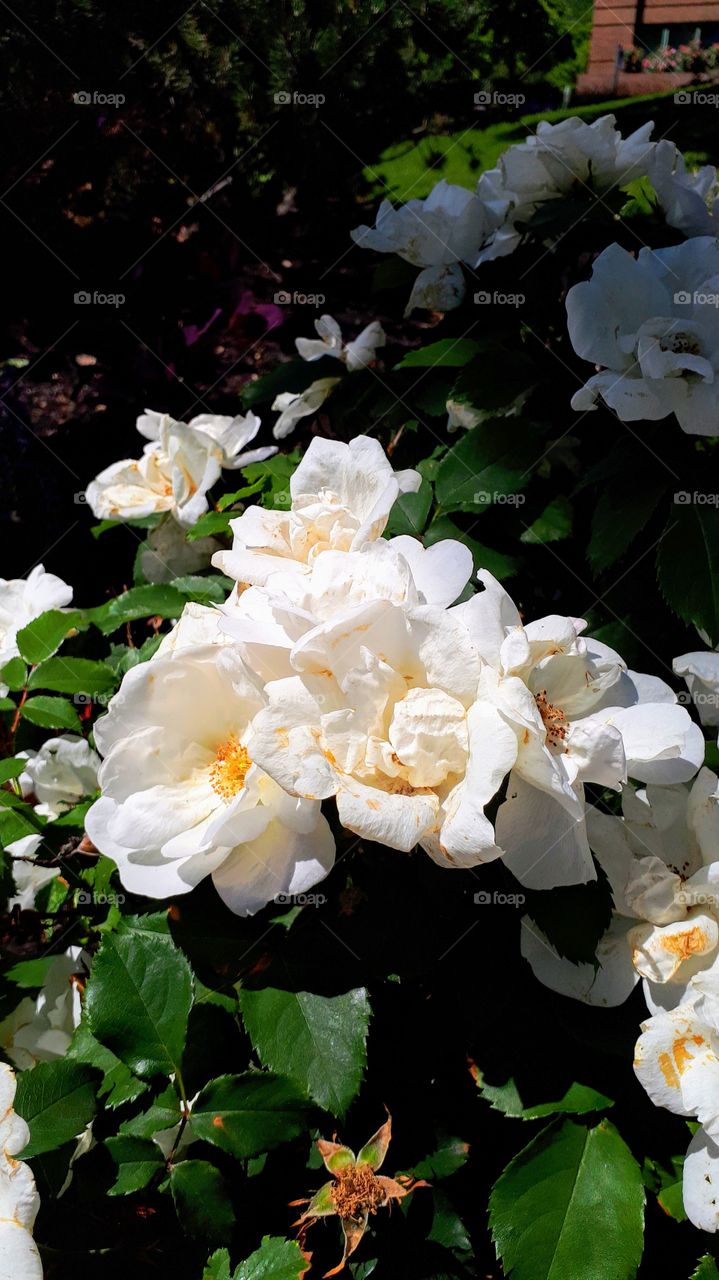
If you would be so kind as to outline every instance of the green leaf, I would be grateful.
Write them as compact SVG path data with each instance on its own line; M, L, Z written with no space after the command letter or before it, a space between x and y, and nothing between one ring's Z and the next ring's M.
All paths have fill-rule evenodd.
M227 1185L220 1171L207 1161L189 1159L173 1165L170 1175L170 1186L179 1222L187 1234L210 1245L226 1242L231 1238L235 1217Z
M45 983L48 972L54 961L55 956L46 956L19 962L5 972L4 977L21 989L40 989Z
M468 1143L457 1137L444 1136L435 1150L427 1157L412 1167L412 1171L415 1177L427 1179L433 1182L448 1177L466 1163L469 1152L469 1147Z
M500 1086L489 1085L478 1072L477 1084L481 1094L491 1105L493 1110L497 1110L510 1117L528 1120L543 1118L562 1113L581 1114L604 1110L614 1105L613 1100L593 1089L575 1082L569 1088L562 1098L555 1102L549 1102L527 1107L523 1103L513 1079Z
M587 556L594 570L600 572L609 567L625 553L648 522L667 488L667 482L660 476L643 470L640 477L634 467L627 472L622 472L603 485L593 515L590 541L587 550Z
M139 648L121 644L113 644L106 662L120 679L127 671L151 658L160 646L162 639L161 635L149 636Z
M102 694L114 690L117 680L114 672L103 662L97 662L81 658L59 657L50 657L39 665L31 674L28 683L29 689L48 689L63 693L84 693L88 695Z
M719 1280L719 1270L717 1267L715 1259L709 1254L705 1254L699 1261L696 1269L692 1274L691 1280Z
M174 1088L170 1085L156 1097L148 1109L140 1114L122 1123L119 1130L120 1134L148 1139L152 1138L158 1133L175 1126L181 1119L180 1106L178 1096Z
M17 633L17 645L21 656L28 663L34 665L42 662L56 652L69 632L87 625L83 620L83 615L78 611L64 612L60 610L50 610L37 617Z
M186 536L188 542L194 542L206 537L229 534L230 528L230 521L238 516L236 512L209 511L200 517L196 523L187 531Z
M238 1266L232 1280L299 1280L309 1268L309 1262L304 1258L296 1241L288 1241L278 1237L263 1236L261 1247Z
M26 700L21 709L21 717L31 723L43 728L58 729L66 729L81 733L82 727L77 711L74 706L64 698L40 695Z
M564 539L570 535L572 527L572 507L568 498L560 495L550 503L544 510L522 534L520 540L524 543L534 544L538 543L543 544Z
M87 1017L85 1012L81 1021L74 1033L67 1055L82 1063L95 1067L102 1072L102 1081L97 1091L98 1099L103 1100L106 1107L111 1109L134 1100L147 1090L147 1084L133 1075L127 1066L93 1036L87 1024Z
M23 758L7 758L0 761L0 784L16 778L20 776L27 764L27 760Z
M271 1149L303 1133L308 1123L308 1104L291 1081L263 1072L248 1072L241 1075L224 1075L211 1082L201 1091L192 1108L191 1127L196 1136L212 1143L238 1158L244 1159Z
M515 403L521 397L525 396L538 377L538 370L532 361L521 351L487 338L479 343L479 353L461 372L450 393L449 399L489 413L499 411Z
M640 1168L618 1132L605 1119L591 1129L572 1120L552 1123L509 1163L492 1190L490 1201L490 1222L493 1239L506 1275L513 1280L608 1280L633 1280L642 1255L644 1193Z
M228 593L235 584L220 574L204 575L189 575L174 579L171 585L177 589L188 600L195 601L201 604L224 603Z
M247 1030L263 1065L291 1079L310 1097L324 1109L342 1118L360 1087L366 1065L366 1044L370 1015L370 1008L366 990L359 988L335 997L325 997L306 992L293 992L267 988L261 990L241 989L240 1005Z
M227 1249L219 1249L214 1252L208 1260L203 1271L203 1275L202 1280L231 1280L230 1269L230 1256Z
M712 647L719 642L719 508L690 502L675 502L670 519L660 542L657 557L657 570L660 589L672 610L684 621L708 633Z
M264 487L265 477L261 477L252 484L243 487L233 493L222 495L217 502L217 507L220 512L225 512L228 508L250 496L252 496L258 492Z
M24 688L27 676L27 670L26 665L20 657L14 657L1 668L0 673L0 683L6 685L12 692L18 692Z
M431 484L424 477L418 492L401 494L393 505L385 532L385 536L390 537L406 534L415 536L421 534L425 526L432 505L433 493Z
M432 522L427 529L423 538L425 546L431 546L436 542L446 538L455 538L468 547L472 553L475 573L480 568L485 568L501 581L514 575L521 564L517 558L489 548L464 532L448 517L442 516Z
M399 369L421 367L462 367L475 357L479 350L479 344L471 339L461 338L457 339L447 338L427 345L407 353L395 368Z
M169 584L155 584L134 587L101 606L86 611L86 617L106 635L113 632L126 623L141 618L153 616L168 617L179 617L184 607L185 597Z
M90 532L95 539L99 538L103 533L111 529L126 526L148 530L156 528L164 517L164 513L155 513L142 517L120 519L106 519L91 527Z
M85 1008L89 1027L94 1036L140 1077L176 1072L180 1066L192 997L192 976L188 963L169 937L132 927L127 924L121 933L107 933L94 960L86 991Z
M40 1062L32 1069L19 1073L14 1108L26 1121L30 1130L30 1141L21 1154L24 1160L52 1150L80 1134L95 1114L97 1074L89 1067L65 1057L48 1062Z
M109 1195L126 1195L144 1188L165 1164L161 1150L155 1143L132 1137L118 1136L106 1138L105 1143L117 1166L117 1178L114 1184L108 1191Z
M436 495L438 503L444 511L471 510L478 513L487 509L500 498L517 497L530 480L532 467L541 454L543 448L520 419L513 419L509 430L507 420L490 420L466 433L441 461L437 472Z

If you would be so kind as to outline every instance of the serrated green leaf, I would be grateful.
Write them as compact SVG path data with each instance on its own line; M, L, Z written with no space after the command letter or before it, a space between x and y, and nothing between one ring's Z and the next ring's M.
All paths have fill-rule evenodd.
M240 1159L255 1156L297 1136L306 1129L309 1119L308 1103L291 1081L263 1072L248 1072L241 1075L222 1076L211 1082L201 1091L192 1108L191 1127L196 1136L208 1141Z
M26 1121L30 1130L30 1141L21 1154L24 1159L52 1150L80 1134L95 1114L98 1074L91 1068L67 1058L38 1063L33 1069L19 1073L14 1108Z
M127 671L151 658L160 646L162 639L162 635L156 635L148 638L139 648L121 644L115 644L111 646L110 654L105 661L115 673L120 678L125 675Z
M531 468L543 451L541 444L528 429L527 424L518 419L513 419L509 428L505 419L487 421L465 434L442 459L438 468L435 488L437 501L443 511L469 510L480 515L501 497L518 496L531 479Z
M192 997L192 976L188 963L169 937L128 926L122 933L105 933L101 947L94 960L86 991L85 1006L88 1025L94 1036L140 1077L177 1072L180 1066Z
M227 1249L218 1249L209 1257L204 1269L202 1280L231 1280L230 1269L230 1256Z
M30 690L47 689L68 694L83 693L89 695L103 694L114 690L117 680L114 672L104 663L81 658L65 657L50 657L36 667L29 677L28 686Z
M48 972L54 961L55 956L46 956L38 958L19 962L4 973L5 978L21 989L39 989L44 985Z
M692 1273L691 1280L719 1280L719 1271L715 1260L710 1254L705 1254L700 1260L694 1272Z
M24 688L27 676L27 668L25 662L19 657L14 657L5 664L0 671L0 684L5 684L12 692L18 692Z
M193 527L186 532L187 542L194 542L206 537L230 534L230 521L236 517L238 513L218 511L209 511L200 517Z
M532 361L521 351L487 338L479 343L479 351L475 358L464 367L451 390L449 399L489 413L499 411L513 405L521 397L526 397L528 391L538 378L538 370Z
M31 723L43 728L58 729L66 729L81 733L82 725L74 705L64 698L45 695L39 695L27 699L20 710L21 717Z
M423 1160L412 1166L412 1171L415 1177L435 1181L449 1177L466 1163L469 1153L469 1143L457 1137L444 1136L435 1150Z
M591 1129L572 1120L552 1123L510 1162L492 1189L490 1201L490 1222L493 1239L506 1276L514 1280L608 1280L633 1280L642 1256L644 1191L639 1166L617 1131L605 1119Z
M570 535L572 528L572 507L568 498L561 495L547 505L545 509L521 535L520 541L529 544L543 544L564 539Z
M70 631L86 626L81 612L76 610L71 611L49 610L33 620L17 633L16 641L20 655L28 663L34 665L42 662L56 652Z
M660 589L670 607L683 621L690 623L708 634L711 645L719 644L719 510L716 506L700 505L691 500L674 504L670 518L659 545L657 557L657 570Z
M86 617L105 634L110 634L126 623L149 616L172 617L179 617L184 607L185 597L173 587L167 584L135 586L105 604L86 611Z
M147 1110L120 1124L119 1133L123 1135L151 1139L159 1132L173 1127L181 1120L180 1104L176 1090L169 1086L156 1097Z
M479 350L479 344L471 339L461 338L447 338L424 346L407 353L395 368L400 369L422 367L462 367L475 357Z
M260 1248L238 1266L232 1280L299 1280L308 1269L310 1264L303 1256L297 1243L277 1237L264 1236Z
M164 1159L159 1147L153 1142L131 1137L117 1136L106 1138L105 1144L117 1166L117 1177L115 1183L107 1190L109 1195L113 1196L130 1194L144 1188L164 1166Z
M613 1100L592 1088L574 1082L559 1100L526 1107L522 1101L514 1080L510 1079L504 1085L490 1085L478 1072L477 1085L483 1098L495 1109L510 1117L526 1120L546 1118L556 1114L583 1114L606 1109L614 1105Z
M246 1028L263 1065L280 1074L288 1077L325 1110L341 1118L359 1090L366 1065L366 1042L369 1024L370 1008L366 990L359 988L335 997L325 997L306 992L294 992L266 988L262 990L242 989L238 996Z
M189 575L177 578L170 584L178 590L188 600L195 601L202 604L223 603L228 593L235 584L221 574L203 575Z
M630 472L622 472L603 485L593 514L591 535L587 550L588 559L595 570L601 572L616 562L629 548L651 517L667 488L667 482L659 475L644 471L640 479L633 468Z
M179 1222L187 1234L210 1245L226 1242L231 1237L235 1219L234 1211L226 1182L219 1170L207 1161L190 1159L173 1165L170 1175L170 1186Z
M96 1068L102 1073L102 1080L97 1090L97 1097L103 1100L105 1107L112 1109L128 1102L134 1101L148 1089L147 1083L141 1080L105 1046L101 1044L92 1034L87 1023L87 1017L85 1012L81 1021L74 1033L68 1052L68 1057Z
M19 777L28 764L26 758L7 758L0 761L0 784Z

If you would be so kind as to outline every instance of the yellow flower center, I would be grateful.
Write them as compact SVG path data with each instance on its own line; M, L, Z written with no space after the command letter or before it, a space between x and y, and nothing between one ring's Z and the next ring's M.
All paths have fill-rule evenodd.
M246 775L252 762L245 747L240 744L236 735L232 733L229 738L218 748L215 759L210 769L210 784L221 798L227 801L231 800L244 786Z

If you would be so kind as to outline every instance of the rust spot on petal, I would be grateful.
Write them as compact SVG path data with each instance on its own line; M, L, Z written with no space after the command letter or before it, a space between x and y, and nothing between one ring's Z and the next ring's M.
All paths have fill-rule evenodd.
M703 954L707 949L707 937L701 926L697 925L683 933L665 936L662 940L662 945L665 951L676 956L681 960L685 960L695 954Z
M667 1087L674 1089L679 1089L679 1078L672 1062L670 1055L666 1052L659 1054L658 1063Z

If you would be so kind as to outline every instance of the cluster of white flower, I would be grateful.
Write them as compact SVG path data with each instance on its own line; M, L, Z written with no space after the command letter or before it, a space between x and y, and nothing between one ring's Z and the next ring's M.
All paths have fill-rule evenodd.
M324 315L314 322L318 339L297 338L295 344L299 355L306 361L311 363L324 357L336 358L346 366L348 372L358 372L371 366L375 361L377 349L385 345L386 336L379 322L374 320L362 330L358 337L348 343L344 342L339 324L332 316ZM302 392L282 392L273 401L272 409L280 411L273 428L273 434L276 439L282 439L291 433L300 419L316 413L341 380L337 377L326 377L314 381Z
M37 565L25 579L0 579L0 669L19 654L16 639L18 632L46 611L64 607L72 601L73 589L58 577L45 572L43 565ZM5 696L8 687L0 682L0 696Z
M629 779L678 784L692 777L703 761L703 735L663 681L629 672L619 655L597 641L582 638L582 621L553 615L525 626L512 600L488 572L479 573L483 591L471 595L472 556L462 543L448 539L427 549L411 537L382 538L391 508L399 493L418 490L418 472L394 472L377 441L360 436L347 445L315 438L291 480L291 507L280 512L252 505L233 522L234 547L216 554L215 563L238 583L220 611L191 604L151 660L130 670L96 729L102 796L87 813L87 832L97 847L116 861L126 888L157 898L188 890L209 873L226 905L239 914L251 914L279 894L303 893L328 873L334 858L334 840L319 803L335 796L340 824L358 836L406 852L419 845L442 866L467 868L502 856L523 884L542 887L587 881L596 875L586 834L584 783L621 790ZM485 810L502 793L495 828Z
M0 1280L42 1280L43 1270L38 1250L31 1232L41 1203L30 1166L15 1158L27 1145L30 1136L27 1124L13 1109L16 1090L16 1080L13 1070L5 1062L0 1062Z

